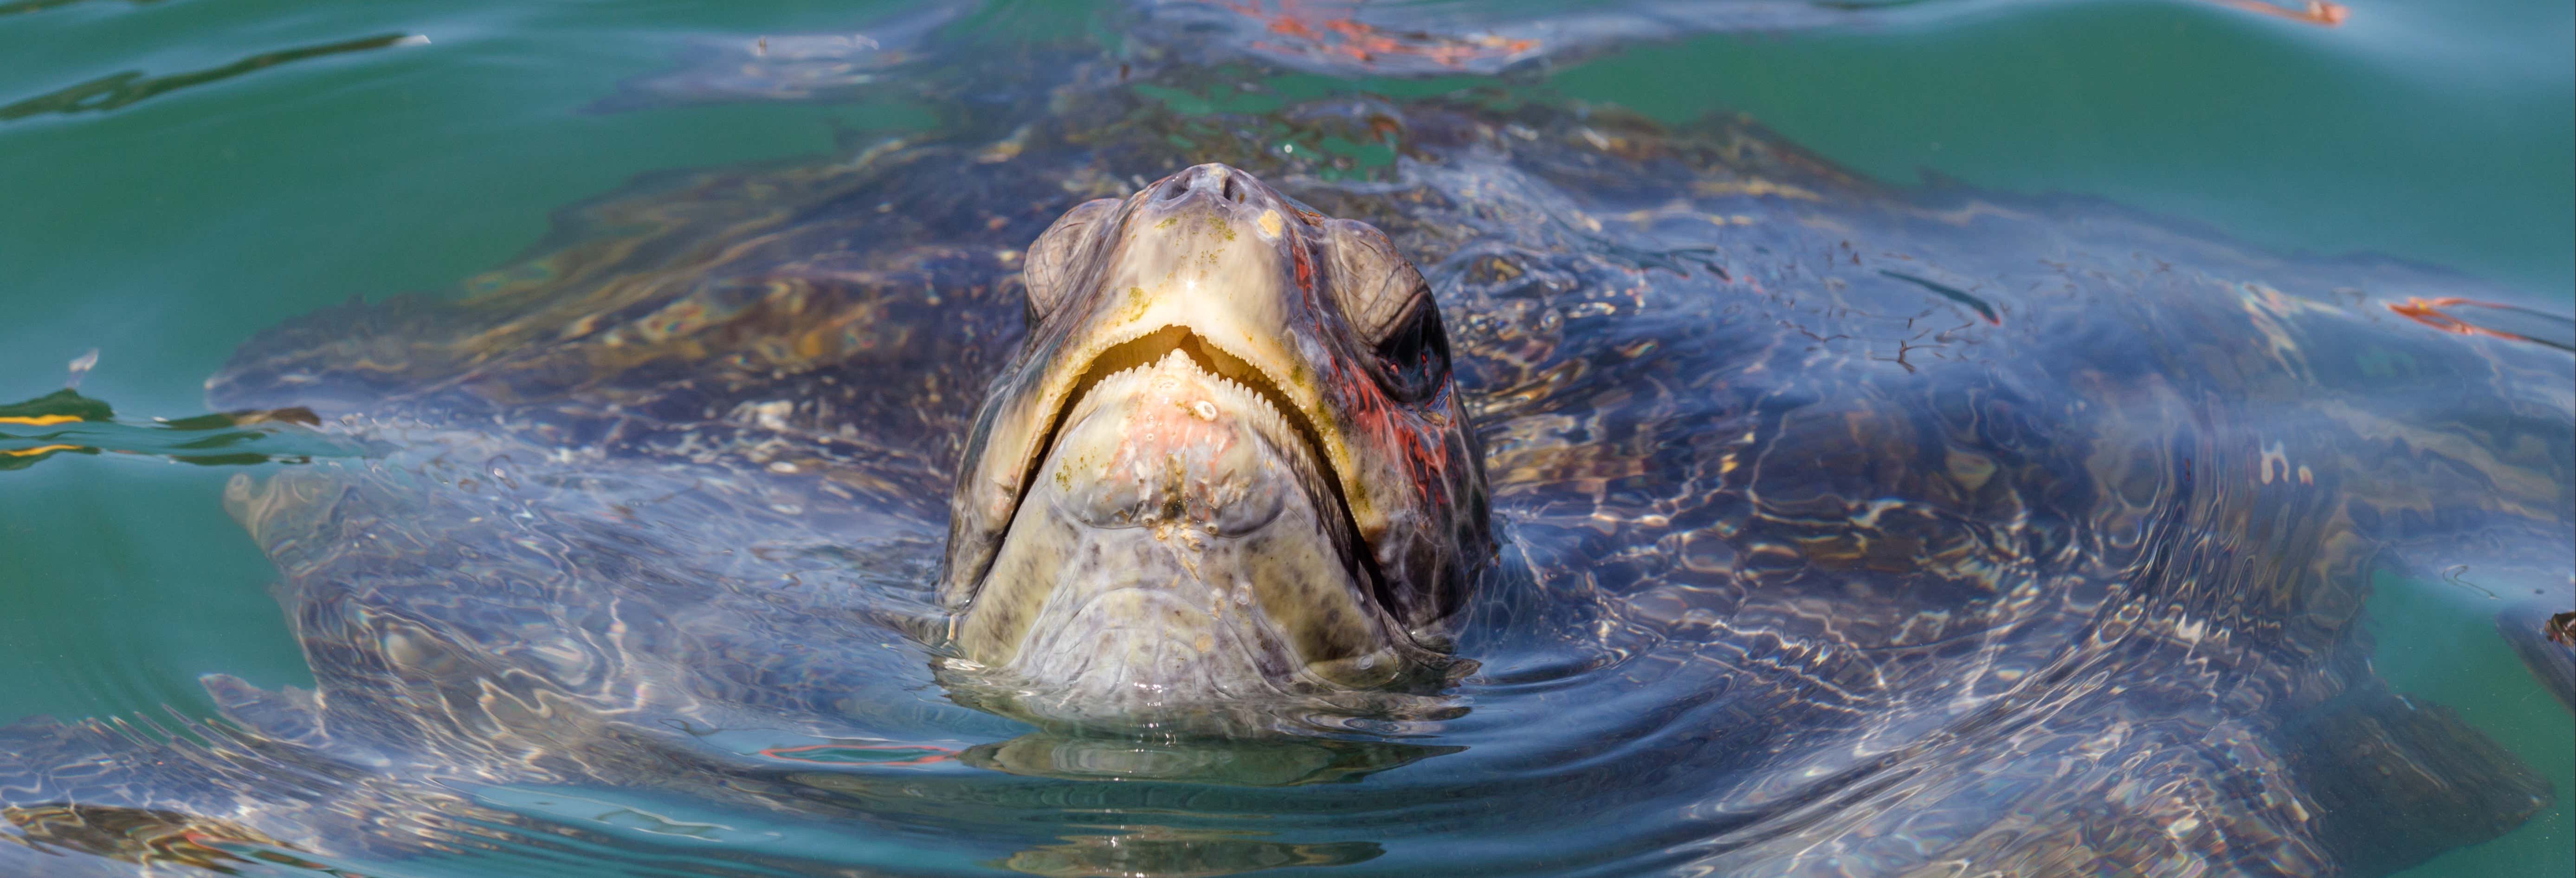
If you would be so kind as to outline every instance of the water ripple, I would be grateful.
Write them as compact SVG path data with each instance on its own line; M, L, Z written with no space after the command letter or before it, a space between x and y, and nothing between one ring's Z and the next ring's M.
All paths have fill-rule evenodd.
M318 457L345 457L360 454L358 448L311 430L322 422L307 408L244 411L138 422L117 420L109 404L66 389L24 401L0 406L0 471L24 469L57 455L114 453L151 456L197 465L240 465L276 462L303 463Z
M255 54L224 65L169 75L153 76L137 69L119 72L0 107L0 122L47 114L74 114L111 111L177 90L208 84L288 63L355 52L429 43L425 36L395 33ZM0 15L13 10L0 7Z

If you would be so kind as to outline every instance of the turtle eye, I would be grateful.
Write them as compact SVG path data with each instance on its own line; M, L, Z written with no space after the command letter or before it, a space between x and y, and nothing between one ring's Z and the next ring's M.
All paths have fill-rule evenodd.
M1425 284L1418 272L1395 251L1382 232L1365 223L1335 218L1324 220L1321 231L1327 252L1329 288L1346 322L1372 343L1384 339L1397 323L1407 318L1412 298Z
M1378 375L1381 387L1397 400L1408 403L1419 402L1434 395L1448 379L1451 367L1449 345L1436 303L1426 286L1417 290L1407 316L1379 341L1375 349L1379 362Z
M1057 308L1062 302L1094 247L1095 236L1087 233L1096 222L1110 215L1120 201L1104 198L1086 202L1071 209L1032 243L1025 254L1023 279L1026 295L1026 319L1032 328Z
M1450 366L1448 340L1428 284L1415 268L1398 254L1382 232L1363 222L1329 218L1322 223L1323 237L1328 244L1332 294L1344 318L1376 355L1379 384L1393 397L1408 404L1428 398L1447 380Z

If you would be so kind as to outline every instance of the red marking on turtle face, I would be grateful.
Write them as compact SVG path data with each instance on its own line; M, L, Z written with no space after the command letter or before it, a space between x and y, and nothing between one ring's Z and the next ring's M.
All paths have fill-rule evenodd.
M1297 286L1311 294L1314 288L1314 271L1306 247L1293 244L1290 248L1292 254Z
M1337 363L1331 366L1334 380L1363 388L1351 416L1355 431L1383 438L1392 443L1398 459L1405 461L1409 486L1418 498L1431 498L1445 483L1447 457L1439 435L1439 427L1407 417L1401 406L1378 390L1372 378L1365 374L1351 374L1362 369Z
M1418 430L1401 430L1397 435L1404 459L1410 463L1413 475L1412 486L1417 497L1429 499L1437 488L1445 485L1446 456L1442 447L1433 438Z

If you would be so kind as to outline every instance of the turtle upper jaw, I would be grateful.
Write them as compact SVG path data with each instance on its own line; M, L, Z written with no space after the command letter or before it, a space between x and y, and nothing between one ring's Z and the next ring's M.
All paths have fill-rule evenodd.
M976 597L957 622L957 644L969 659L1048 686L1054 699L1092 713L1227 700L1302 682L1368 686L1393 675L1400 663L1393 628L1371 600L1368 575L1332 482L1309 439L1257 376L1225 377L1221 356L1195 337L1168 332L1143 338L1142 362L1096 376L1069 404Z

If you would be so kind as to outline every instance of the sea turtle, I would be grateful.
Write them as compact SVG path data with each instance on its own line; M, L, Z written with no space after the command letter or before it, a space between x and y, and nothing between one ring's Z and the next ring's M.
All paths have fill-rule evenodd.
M434 851L491 872L547 864L724 874L968 873L1211 875L1294 865L1372 874L2382 874L2508 830L2552 800L2550 785L2440 705L2393 692L2372 673L2362 607L2378 571L2476 565L2564 594L2576 472L2566 320L2524 310L2505 328L2470 304L2511 298L2456 275L2384 260L2274 257L2091 200L1888 191L1730 117L1672 130L1622 113L1483 88L1405 101L1344 94L1233 110L1179 97L1267 81L1264 57L1186 41L993 52L933 44L978 59L937 82L962 101L941 137L864 143L822 160L660 175L566 212L534 256L467 282L462 296L351 302L261 334L207 385L216 409L302 412L363 457L235 478L224 500L270 557L318 689L271 691L210 675L224 722L30 721L0 732L0 872L72 875L304 866L373 875ZM1080 460L1146 450L1179 473ZM1206 547L1250 535L1282 541L1257 554Z

